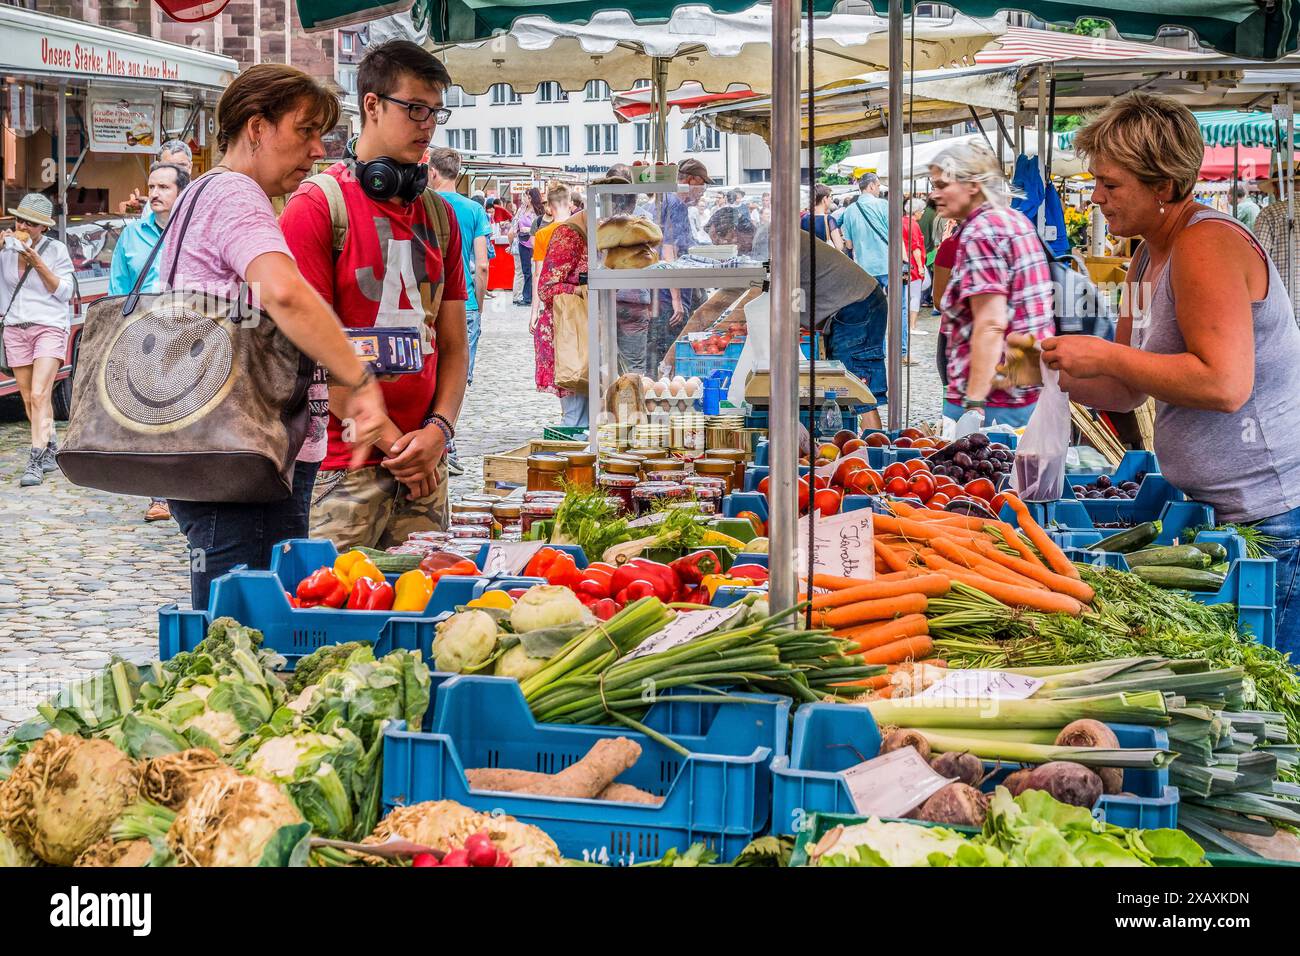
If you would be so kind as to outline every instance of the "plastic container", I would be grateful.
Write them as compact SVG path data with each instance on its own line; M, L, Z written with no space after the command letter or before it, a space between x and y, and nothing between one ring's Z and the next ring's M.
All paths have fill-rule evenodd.
M826 812L852 814L857 812L841 772L877 755L882 737L868 708L833 704L806 704L796 711L789 757L777 757L773 762L772 832L781 833L800 832L810 814ZM1102 797L1094 812L1118 826L1176 827L1178 790L1168 785L1167 770L1126 770L1123 785L1137 797ZM1111 724L1122 747L1168 747L1167 733L1155 728ZM1012 769L1008 768L984 785L989 790Z
M1099 531L1104 535L1116 533L1124 528L1099 528L1099 524L1123 522L1130 526L1157 520L1161 522L1162 533L1157 542L1170 543L1176 529L1183 530L1200 527L1213 527L1215 523L1213 510L1210 506L1186 500L1184 495L1160 475L1152 475L1144 482L1135 499L1082 499L1067 498L1045 503L1025 502L1035 521L1048 531ZM1018 517L1009 506L1003 505L1000 518L1018 528Z
M819 411L817 437L824 439L828 439L832 437L844 427L844 417L833 391L824 394L823 402Z
M1119 464L1110 472L1067 472L1063 484L1061 498L1076 498L1072 490L1074 485L1089 485L1104 474L1117 484L1127 481L1136 481L1138 474L1159 475L1160 471L1157 459L1153 452L1142 450L1130 450L1125 452Z
M726 862L736 856L752 838L765 830L770 810L772 756L784 753L790 700L770 695L745 695L746 703L710 704L675 702L670 694L653 705L643 720L647 727L676 741L691 753L685 758L651 738L622 726L538 724L528 709L516 681L491 677L459 676L440 686L436 713L425 731L412 731L397 723L385 730L382 798L385 809L430 800L452 800L475 809L507 813L548 833L566 857L604 863L627 864L658 858L672 848L684 851L694 842L704 842ZM465 768L498 767L556 773L584 756L598 739L621 736L634 740L643 748L639 761L618 780L666 798L657 806L528 795L470 789Z

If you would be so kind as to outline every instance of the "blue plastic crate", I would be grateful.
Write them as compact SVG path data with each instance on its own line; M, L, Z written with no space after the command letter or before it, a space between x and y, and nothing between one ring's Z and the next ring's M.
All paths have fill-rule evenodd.
M1043 503L1025 502L1036 523L1049 531L1100 531L1104 534L1116 533L1118 529L1096 528L1099 523L1125 522L1134 525L1157 520L1161 522L1162 533L1159 541L1166 544L1177 531L1200 527L1212 527L1215 523L1213 510L1210 506L1186 500L1184 495L1159 475L1147 478L1135 499L1079 499L1069 498ZM1018 528L1018 518L1010 506L1004 505L999 516Z
M855 807L841 772L878 754L882 737L868 708L841 704L806 704L796 710L790 755L773 760L772 832L799 832L808 816L816 812L855 814ZM1176 827L1178 788L1169 786L1167 770L1125 770L1124 787L1136 797L1103 796L1094 812L1118 826ZM1168 748L1167 733L1156 728L1112 724L1121 747ZM990 789L1012 769L986 780L985 789Z
M768 467L769 443L766 439L761 439L756 443L754 457L754 465Z
M772 695L743 695L744 702L717 703L675 702L669 694L652 706L644 719L646 726L684 746L691 754L685 758L649 737L621 726L537 724L515 681L501 678L461 676L441 686L436 717L428 731L412 732L399 723L385 730L382 797L385 810L422 801L449 799L478 810L503 812L545 830L566 857L622 864L654 859L675 848L682 852L695 842L706 843L727 862L768 825L771 791L770 760L785 751L790 700ZM664 797L659 806L549 797L470 789L465 768L496 767L555 773L581 759L598 739L623 736L642 746L641 759L618 780Z
M744 425L748 428L768 429L769 414L767 408L759 408L751 411L746 417ZM859 416L869 411L873 407L863 404L841 405L841 409L845 416ZM811 432L810 419L806 405L800 405L800 421Z
M1217 592L1184 592L1200 603L1211 605L1229 603L1236 604L1238 627L1268 647L1276 647L1276 559L1270 558L1247 558L1244 541L1234 532L1203 531L1197 536L1198 540L1222 544L1228 550L1230 566L1223 584ZM1124 554L1086 550L1087 546L1101 539L1102 535L1096 532L1072 532L1068 543L1059 541L1070 560L1128 571L1129 566Z
M559 544L548 544L544 547L570 554L574 559L576 566L581 569L588 567L589 561L584 551L579 545ZM477 566L480 570L484 567L489 549L492 544L484 544L480 548L474 559Z
M1154 453L1143 450L1130 450L1125 452L1120 463L1110 472L1066 472L1061 498L1076 498L1072 490L1074 485L1087 485L1095 481L1104 474L1117 484L1127 481L1136 481L1139 474L1160 475L1158 462Z
M735 517L743 511L749 511L758 515L762 521L767 522L769 514L766 496L756 492L737 492L723 497L722 515L726 517Z

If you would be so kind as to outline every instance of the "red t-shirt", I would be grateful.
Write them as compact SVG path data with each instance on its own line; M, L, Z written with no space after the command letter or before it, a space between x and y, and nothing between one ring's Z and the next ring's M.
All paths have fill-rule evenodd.
M917 265L918 260L923 264L925 260L924 240L918 224L911 216L905 216L903 222L903 233L908 252L908 261L910 268L908 279L913 280L920 280L923 275L922 267Z
M450 227L447 256L456 267L444 270L443 256L421 200L406 207L369 199L342 162L326 171L340 181L348 213L349 227L343 248L335 259L328 202L321 190L306 181L288 202L279 222L298 266L305 278L331 305L347 328L426 326L427 335L423 371L380 383L389 416L404 433L420 428L432 405L437 375L436 316L430 311L432 287L443 278L442 301L463 301L467 299L459 233L453 213L446 210ZM329 470L347 468L351 457L348 444L341 439L341 422L331 413L328 428L328 449L321 468ZM366 464L378 464L382 457L376 450ZM413 227L424 241L413 241ZM422 249L425 255L413 254L413 249Z
M955 266L956 256L959 244L957 235L955 233L940 244L936 252L934 263L936 267L946 268L950 270Z

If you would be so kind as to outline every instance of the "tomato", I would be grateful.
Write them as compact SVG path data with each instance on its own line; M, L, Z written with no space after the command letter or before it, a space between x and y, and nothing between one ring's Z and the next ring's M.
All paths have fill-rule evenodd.
M867 443L863 440L856 437L845 442L841 450L843 454L847 455L866 447Z
M915 473L908 482L909 493L924 502L928 501L937 491L933 477L926 473Z
M895 439L893 443L896 448L909 448L913 447L913 441L911 438L900 436L899 438Z
M814 475L814 487L818 489L829 488L831 485L831 478L823 475Z
M911 475L921 472L930 472L930 467L923 457L922 458L912 459L902 463L906 469L908 474Z
M914 441L927 437L919 429L909 427L900 431L900 437L904 437Z
M907 479L903 477L895 477L888 480L885 487L885 491L890 495L897 497L905 497L909 495L909 483Z
M879 473L870 469L864 469L851 474L846 485L846 490L853 494L876 495L883 493L885 482Z
M840 493L832 489L823 489L816 492L814 499L814 507L822 516L838 514L840 509L842 499Z
M746 520L753 526L756 536L762 537L766 535L766 531L765 524L758 514L750 511L742 511L735 516L739 519Z
M913 448L934 448L935 446L933 438L927 437L921 437L923 438L913 439Z
M770 478L766 476L759 481L757 487L757 491L765 496L768 494Z
M884 447L890 444L888 436L882 432L873 432L865 437L865 443L871 447Z
M805 476L798 479L798 507L802 513L808 506L810 493L808 480Z
M884 469L883 478L887 481L894 478L902 478L906 479L910 473L904 463L898 462L893 462Z
M932 510L944 510L944 506L951 502L949 496L941 492L935 492L926 503L926 507Z
M837 468L834 474L832 484L847 489L850 477L856 472L869 469L869 465L866 461L856 458L846 458Z
M986 502L990 502L996 494L996 489L993 483L986 478L980 478L970 482L964 486L967 494L977 498L982 499Z

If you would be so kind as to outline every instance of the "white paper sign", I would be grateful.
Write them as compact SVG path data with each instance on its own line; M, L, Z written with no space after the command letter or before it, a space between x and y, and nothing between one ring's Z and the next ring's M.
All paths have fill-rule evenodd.
M917 698L925 700L1019 700L1031 697L1045 682L1041 679L991 670L956 670L948 670L944 677L929 687Z
M832 478L839 467L844 461L852 459L861 460L869 464L869 447L864 447L834 460L827 464L815 467L815 474L819 477Z
M814 573L870 580L875 576L872 513L868 508L829 516L818 516L814 528ZM808 516L804 516L798 523L797 567L800 574L806 573L808 558Z
M899 818L919 806L952 781L935 772L914 747L904 747L854 766L842 772L859 815Z
M499 573L509 575L518 575L538 552L548 545L543 541L523 541L519 542L494 542L489 545L482 572L488 574Z
M636 648L620 660L626 661L665 651L717 630L737 616L747 605L737 604L730 607L703 611L680 611L674 619L659 632L647 638Z

